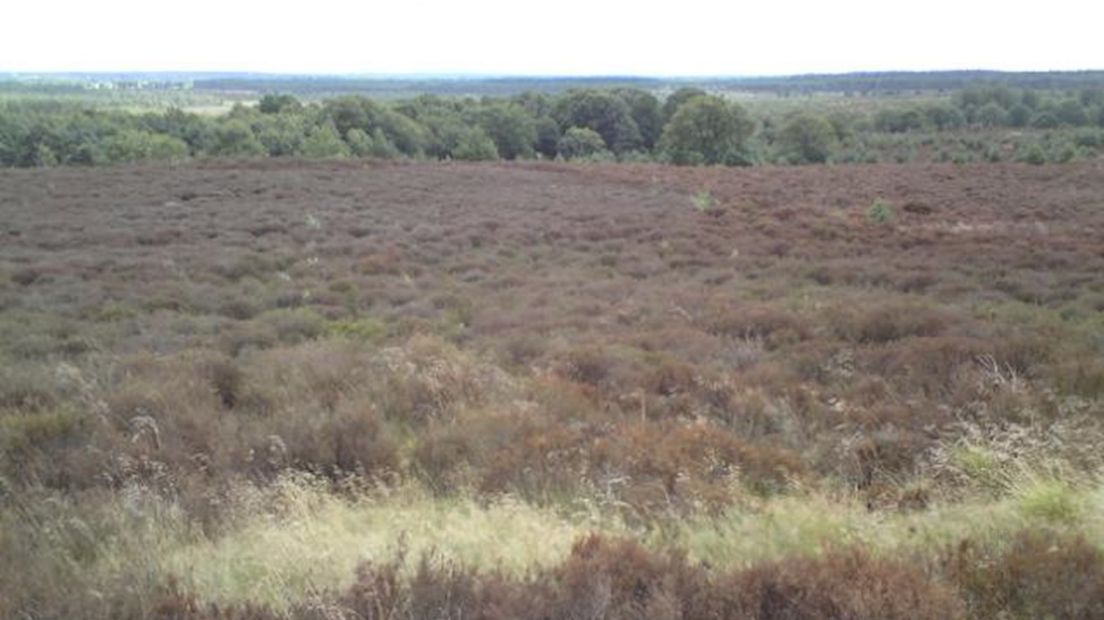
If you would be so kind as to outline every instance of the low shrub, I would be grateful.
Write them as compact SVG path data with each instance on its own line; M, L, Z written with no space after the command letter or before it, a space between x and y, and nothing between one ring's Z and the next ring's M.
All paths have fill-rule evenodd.
M1104 553L1081 537L1057 534L1044 530L1022 531L1002 550L977 545L966 541L948 553L943 561L943 569L949 580L960 592L973 618L1050 618L1068 620L1104 617Z
M830 315L832 326L837 336L843 339L862 344L881 344L912 337L929 337L942 335L955 322L955 318L948 312L923 303L903 301L891 302L875 302L862 307L838 307Z

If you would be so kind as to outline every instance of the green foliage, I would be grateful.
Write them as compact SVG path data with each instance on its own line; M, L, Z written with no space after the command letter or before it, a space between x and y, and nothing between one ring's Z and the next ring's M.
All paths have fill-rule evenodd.
M629 107L631 117L638 127L641 138L641 146L645 149L651 150L659 139L663 129L665 118L657 98L648 92L638 89L618 89L614 91Z
M372 342L380 340L386 333L386 325L376 319L366 318L329 321L326 326L326 335L347 338L353 340Z
M351 153L349 146L344 142L332 123L310 128L302 147L303 155L313 158L347 158Z
M1077 519L1083 511L1080 498L1068 483L1057 480L1032 480L1023 488L1018 490L1019 508L1025 516L1046 521L1059 522L1071 522Z
M1022 103L1018 103L1009 109L1007 119L1010 126L1017 127L1025 127L1030 123L1032 116L1032 109Z
M182 141L174 137L142 130L124 130L108 139L105 148L105 153L108 160L112 162L126 162L146 160L176 160L186 158L188 154L188 146Z
M691 197L692 202L696 210L700 212L708 212L714 207L714 199L711 193L707 190L703 190L693 194Z
M688 101L680 106L664 130L660 145L675 164L736 164L743 163L745 143L753 129L753 125L743 108L712 96L699 96Z
M1072 99L1068 99L1059 104L1056 110L1056 116L1060 123L1073 126L1084 126L1090 122L1084 108L1079 101Z
M302 109L302 104L294 96L286 94L266 94L260 100L257 107L262 114L277 114L287 112L294 112Z
M558 142L558 154L565 159L572 159L588 157L608 152L604 140L596 131L583 127L570 127Z
M498 159L500 155L495 143L482 128L463 128L456 138L456 143L451 149L452 156L457 159L470 161Z
M531 116L520 106L504 103L484 107L479 114L479 125L485 134L492 140L498 155L505 159L532 158L535 153L534 146L538 138L535 124ZM465 149L466 153L472 149ZM484 157L488 159L495 157ZM455 154L459 158L464 158Z
M924 114L927 124L939 130L946 130L958 128L965 124L965 118L959 109L951 105L939 104L933 104L924 108Z
M308 131L308 124L303 116L290 114L269 114L256 121L254 127L258 140L270 156L292 156L302 154L306 135Z
M778 134L777 143L780 152L790 161L796 163L823 163L827 161L836 142L836 133L830 123L822 117L805 114L801 114L789 120Z
M535 151L545 158L553 158L557 155L559 143L561 136L561 131L557 122L549 116L542 116L535 121L534 126L537 134L537 138L534 147Z
M876 224L884 224L892 221L895 217L895 212L892 206L887 202L881 199L877 199L868 209L866 213L866 217L867 221Z
M1036 143L1029 146L1019 157L1020 161L1034 165L1042 165L1046 163L1047 159L1046 154L1042 146Z
M874 127L880 131L892 133L901 133L923 129L924 124L924 115L920 110L913 108L906 109L892 108L878 110L874 119Z
M380 129L376 129L371 136L359 128L353 128L346 134L346 141L353 155L359 157L370 157L382 159L390 159L399 158L401 154Z
M695 87L685 87L677 90L666 98L663 105L663 115L665 119L670 120L678 109L685 103L694 98L707 95L706 91Z
M1008 114L1005 109L995 102L990 102L978 109L975 115L975 122L980 125L986 127L994 127L1004 125L1008 123Z
M1043 129L1051 129L1059 127L1060 122L1059 118L1054 113L1049 110L1041 110L1032 118L1031 125L1033 127Z
M374 136L377 129L403 154L413 156L421 155L429 139L425 127L405 115L366 98L353 96L344 96L325 101L322 108L322 116L333 124L340 135L347 135L348 131L357 127L366 133Z
M254 156L266 154L266 150L253 133L249 125L240 120L228 120L219 125L214 132L214 142L211 150L212 154L223 156Z
M900 104L901 99L844 100L835 96L751 101L748 112L696 87L679 88L661 103L651 91L617 85L605 90L589 87L553 94L527 92L507 97L418 96L397 100L377 100L349 94L307 104L288 94L265 93L256 105L238 104L221 116L198 115L174 107L158 112L131 113L120 110L93 109L56 99L0 101L0 166L91 165L189 157L287 156L464 159L580 158L623 161L748 165L761 161L797 163L825 162L1000 161L1007 148L990 129L1020 127L1030 136L1007 135L1022 159L1026 148L1016 143L1041 142L1046 161L1060 162L1095 156L1104 146L1094 137L1063 128L1104 125L1104 97L1099 90L1029 90L985 84L963 88L950 96L917 96L915 103ZM592 134L564 133L573 128L591 130ZM1038 130L1060 129L1051 139Z
M610 92L591 90L573 90L558 100L554 114L561 127L573 127L588 128L598 133L602 138L606 148L617 154L637 149L644 143L640 129L633 117L629 105L620 97Z

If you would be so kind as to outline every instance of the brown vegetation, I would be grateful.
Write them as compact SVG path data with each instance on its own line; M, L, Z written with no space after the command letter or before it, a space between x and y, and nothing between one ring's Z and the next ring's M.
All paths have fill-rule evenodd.
M675 169L651 165L255 163L198 162L183 166L3 171L0 188L0 498L87 497L141 487L169 498L208 533L221 528L220 494L237 480L260 485L290 471L312 472L335 486L422 483L440 497L508 495L551 507L592 500L644 525L808 488L839 489L869 497L871 507L925 507L933 495L961 493L970 477L948 473L948 451L975 429L1025 428L1044 437L1057 425L1079 428L1046 453L1072 469L1085 468L1098 439L1104 380L1104 251L1103 173L1097 163L1042 168L1016 165L724 169ZM1026 557L1042 553L1030 538L1008 551L956 551L946 581L861 551L836 551L722 575L618 541L586 540L560 568L523 580L429 563L410 581L369 566L341 602L367 618L389 608L414 617L458 617L457 604L490 617L520 617L542 608L552 617L929 617L1068 609L1067 617L1094 617L1097 593L1087 584L1049 598ZM1062 541L1056 545L1086 575L1101 564L1082 543ZM201 617L206 605L170 592L165 615ZM871 222L865 212L878 199L908 206L887 222ZM724 213L716 218L688 206L687 196L706 189ZM37 549L2 539L0 554L34 558ZM862 581L871 592L847 590Z

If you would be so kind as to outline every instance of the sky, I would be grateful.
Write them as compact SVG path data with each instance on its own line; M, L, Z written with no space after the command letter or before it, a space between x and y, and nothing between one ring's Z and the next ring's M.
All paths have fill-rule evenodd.
M1060 0L1037 3L978 0L926 0L922 3L875 0L708 2L700 0L646 1L558 0L538 3L521 0L300 1L190 0L171 2L152 0L10 0L2 10L5 26L0 42L0 72L95 71L249 71L269 73L694 76L773 75L883 70L938 70L961 69L1032 70L1104 69L1104 45L1100 45L1104 2Z

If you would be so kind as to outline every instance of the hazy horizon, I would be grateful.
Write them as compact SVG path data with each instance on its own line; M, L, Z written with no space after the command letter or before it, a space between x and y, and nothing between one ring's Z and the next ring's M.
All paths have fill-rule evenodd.
M350 4L337 0L318 0L306 10L289 11L252 1L233 3L197 0L169 15L151 16L148 5L134 0L108 0L98 3L17 4L7 10L11 27L0 43L0 73L29 73L240 72L288 75L536 77L632 76L637 77L752 77L894 71L1076 71L1104 67L1104 51L1097 44L1097 25L1104 9L1068 0L1058 0L1028 13L997 2L962 3L943 0L889 10L880 2L853 0L839 3L791 2L786 4L738 6L688 0L672 12L624 2L602 3L566 0L551 10L495 0L460 3L426 0L394 4Z
M202 70L160 70L156 69L128 70L111 69L97 70L77 70L21 71L0 69L0 75L19 76L112 76L116 75L213 76L247 76L263 78L302 78L375 79L385 80L394 79L429 80L535 79L634 80L744 80L878 74L923 74L986 73L1008 74L1083 73L1104 72L1104 66L1080 69L1024 70L979 68L951 69L938 68L901 70L891 69L867 71L810 72L778 74L719 74L713 75L661 74L536 74L514 73L387 73L283 72L255 71L246 69Z

